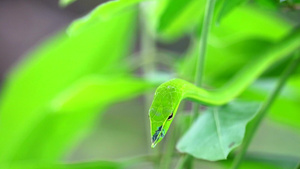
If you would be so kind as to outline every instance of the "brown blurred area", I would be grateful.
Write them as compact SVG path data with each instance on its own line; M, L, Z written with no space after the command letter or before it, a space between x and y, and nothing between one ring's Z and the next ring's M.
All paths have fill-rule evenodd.
M106 0L85 0L79 1L65 8L58 7L58 0L0 0L0 86L2 86L5 76L13 65L17 63L30 49L49 36L62 29L68 25L72 20L85 14L97 5L105 1Z

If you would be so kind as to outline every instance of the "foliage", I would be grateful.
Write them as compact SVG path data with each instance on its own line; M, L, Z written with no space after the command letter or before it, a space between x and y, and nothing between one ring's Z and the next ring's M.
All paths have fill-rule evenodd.
M205 53L204 82L201 87L192 85L194 79L199 58L200 37L205 35L202 28L207 11L206 0L116 0L100 4L87 15L72 22L68 28L52 37L27 54L25 59L13 68L6 80L1 91L0 110L0 168L24 168L28 169L51 168L81 169L94 168L124 168L136 163L147 162L149 158L140 158L129 162L123 161L101 161L71 164L61 162L64 156L70 153L90 131L98 116L117 103L144 94L149 99L148 92L172 77L180 78L188 81L183 83L174 81L174 86L164 83L156 92L150 114L152 129L151 137L160 141L169 129L168 135L177 135L165 141L166 146L173 146L172 141L177 143L176 147L180 154L185 153L197 158L202 165L203 160L215 161L229 158L225 161L209 164L227 167L232 164L233 151L242 143L245 135L250 131L248 123L256 117L259 105L264 103L272 92L282 70L286 67L288 60L298 56L296 52L300 47L300 31L296 24L282 16L278 11L283 8L290 12L297 8L297 1L278 2L235 0L231 1L219 0L216 3L207 43L207 52ZM296 70L291 76L278 98L267 108L270 112L266 118L299 132L300 107L299 70ZM157 42L164 45L171 45L184 37L188 37L190 42L187 50L177 55L157 45L150 45L154 49L144 49L145 44L141 44L142 48L136 55L142 59L147 57L144 51L151 51L148 56L153 55L153 60L140 60L133 62L131 56L138 37L138 24L142 25L141 37L153 44ZM181 112L179 104L183 99L189 99L197 104L203 104L205 111L189 126L189 120L183 119L173 129L170 125L175 117L176 111ZM241 168L274 168L274 156L251 158L247 154ZM294 160L286 160L284 153L277 162L281 168L295 168L299 156ZM171 57L177 64L167 63L170 67L162 74L159 69L164 57ZM143 68L146 64L156 68L155 73L144 70L144 77L137 76L135 68ZM170 147L164 159L176 159L176 152ZM59 5L64 7L76 1L75 0L60 0ZM154 158L150 160L156 167L160 163ZM191 165L191 160L182 165ZM218 92L219 86L225 86ZM186 117L192 119L190 113ZM180 54L184 57L174 57ZM154 107L156 113L151 113ZM135 65L141 61L142 65Z
M226 159L229 152L240 145L242 141L245 134L246 124L251 121L258 111L260 105L256 103L234 101L225 106L219 107L213 107L206 110L197 120L179 141L177 145L177 149L181 152L189 153L198 158L213 161L219 160Z

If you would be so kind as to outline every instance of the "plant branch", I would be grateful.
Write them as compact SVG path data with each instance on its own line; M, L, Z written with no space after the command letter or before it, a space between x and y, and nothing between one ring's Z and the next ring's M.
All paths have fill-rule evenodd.
M208 37L210 32L211 24L213 16L214 9L216 0L208 0L206 3L204 18L202 26L202 31L201 36L199 40L200 44L199 51L199 55L196 67L195 81L195 85L201 87L202 85L204 68L205 64L205 58L206 54ZM191 166L192 160L192 156L188 155L183 155L178 165L177 166L178 169L184 168L185 164L187 163L191 164L188 166ZM198 115L200 106L198 103L194 103L193 106L193 116L192 121L195 121Z
M274 101L276 99L287 80L291 73L296 69L300 62L300 58L297 54L296 57L294 57L289 65L283 73L277 84L275 88L269 96L258 113L257 117L254 119L252 127L249 130L248 134L247 134L244 142L242 145L241 150L237 156L236 157L234 161L232 169L237 169L239 168L248 148L251 141L258 127L270 108Z
M300 162L299 160L298 164L295 169L300 169Z
M143 63L147 63L142 68L143 76L146 80L149 76L149 74L153 73L155 69L155 65L153 61L155 57L156 47L155 43L154 36L152 36L147 24L146 20L147 20L146 12L142 2L139 7L140 17L139 19L141 28L140 27L141 35L141 47L140 51L141 55L141 59L143 60ZM145 124L149 123L148 122L148 117L147 112L148 114L148 109L151 105L152 96L152 92L146 92L144 96L145 116L144 114L145 120ZM148 152L152 151L150 149L150 142L151 138L148 133L149 133L150 129L150 125L146 125L145 129L146 131L146 141L149 142L148 151ZM159 155L158 155L156 160L155 158L153 161L154 165L156 165L155 168L157 168L159 164ZM156 154L160 154L159 153L157 149L153 151Z
M181 125L179 119L176 119L174 128L172 129L174 130L172 135L170 136L169 140L165 143L167 147L166 146L166 151L164 155L162 156L160 165L160 169L167 169L171 168L172 158L174 153L176 153L175 150L176 142L178 138L182 133L181 134L180 129ZM184 102L179 108L181 111L185 107L185 103L187 102Z
M191 160L190 159L193 157L189 155L183 155L179 160L178 165L177 163L176 169L184 169L187 162Z
M206 4L205 14L204 15L204 19L202 27L202 31L201 36L199 41L200 46L199 50L200 52L199 57L197 62L195 78L195 85L201 87L202 85L203 78L204 74L203 75L205 63L205 58L206 54L208 37L210 32L211 24L213 16L214 6L215 8L215 1L217 0L208 0ZM197 118L200 106L199 104L195 103L193 105L193 111L194 115L193 120L194 120Z

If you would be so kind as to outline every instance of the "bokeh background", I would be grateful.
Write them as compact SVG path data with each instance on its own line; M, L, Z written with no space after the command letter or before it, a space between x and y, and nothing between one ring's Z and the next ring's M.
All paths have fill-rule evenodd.
M68 26L71 21L87 13L97 5L105 1L97 0L85 0L79 1L65 8L59 8L57 0L0 0L0 88L7 74L22 58L28 51L50 36ZM94 125L93 129L86 137L82 138L78 146L65 156L64 161L70 161L109 160L121 159L151 153L154 151L149 149L150 141L146 130L149 123L145 117L147 116L147 107L143 95L139 97L110 106ZM270 120L265 120L255 137L250 148L251 152L261 151L272 154L282 154L287 156L300 157L300 136L298 131ZM183 52L188 45L189 39L183 38L170 45L157 44L161 48L167 48L179 53ZM293 12L291 13L281 13L297 24L300 22L299 12Z

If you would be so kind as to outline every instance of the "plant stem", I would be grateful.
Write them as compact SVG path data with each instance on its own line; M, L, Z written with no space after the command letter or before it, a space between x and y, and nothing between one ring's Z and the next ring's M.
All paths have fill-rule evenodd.
M176 119L172 134L165 144L167 147L166 146L166 151L162 158L161 157L160 169L167 169L171 168L172 158L172 157L175 152L175 150L176 142L179 136L181 135L180 128L181 127L179 119ZM184 106L185 108L185 103L187 102L183 102L179 108L178 107L179 111L183 111Z
M300 162L299 160L298 164L295 169L300 169Z
M139 18L141 29L140 28L141 34L141 50L140 48L141 57L144 63L148 63L142 67L143 76L146 80L150 74L154 72L155 68L153 61L155 57L156 47L154 37L153 35L152 37L146 21L146 12L144 7L143 9L143 3L141 3L139 7L139 14L140 12ZM144 98L145 113L147 113L143 116L145 117L145 124L149 123L148 115L148 110L151 105L152 95L153 92L148 91L150 92L145 93ZM146 133L145 131L146 137L145 135L146 140L149 144L147 151L149 152L151 151L150 146L150 139L151 141L150 132L150 125L146 125L145 127ZM155 166L155 168L158 168L159 162L159 155L156 157L158 158L153 160L153 162ZM154 153L154 154L159 154L158 150L156 149L155 148Z
M249 130L248 134L247 134L244 142L242 145L241 150L238 154L234 160L233 166L232 169L237 169L239 168L247 150L254 135L256 131L262 120L268 111L274 101L277 97L287 80L290 75L297 67L300 62L300 58L298 54L295 58L297 59L293 58L291 62L284 72L283 73L281 77L277 83L275 88L268 97L266 102L264 103L257 116L253 121L252 126Z
M202 26L202 31L201 36L199 40L199 52L200 52L197 63L196 68L195 81L195 85L201 87L202 85L204 68L205 64L205 59L207 47L207 42L210 31L213 14L216 0L208 0L206 3L204 18ZM178 169L184 168L185 164L189 164L189 169L192 165L193 157L189 155L183 155L180 160L177 166ZM193 110L193 116L192 121L196 121L199 111L200 105L194 102L192 112Z
M167 141L165 145L166 145L164 157L163 155L160 162L160 164L159 168L162 169L169 169L172 161L172 157L174 153L174 148L176 144L177 132L178 132L176 128L177 125L175 123L175 127L174 130L170 136L170 137Z
M205 59L207 47L207 42L210 31L214 8L215 6L215 1L217 0L208 0L206 4L204 19L202 27L202 31L201 36L199 40L200 43L198 44L200 45L199 50L200 53L198 59L196 68L195 81L195 85L201 87L203 79L204 73L203 75L205 63ZM193 120L195 120L197 118L200 106L199 104L195 103L193 105Z
M191 160L190 159L193 157L189 155L183 155L179 160L178 165L177 163L176 169L184 169L187 162Z

